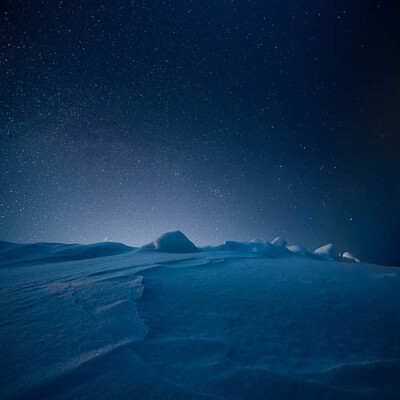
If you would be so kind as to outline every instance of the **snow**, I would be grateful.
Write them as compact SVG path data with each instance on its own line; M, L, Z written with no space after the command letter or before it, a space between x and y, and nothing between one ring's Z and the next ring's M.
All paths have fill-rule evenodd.
M286 239L285 239L281 237L277 237L270 243L276 246L286 246L287 244L287 243Z
M125 253L135 249L120 243L104 242L89 245L71 244L47 243L25 244L17 244L5 242L0 242L0 261L2 264L29 263L42 263L67 261L105 257Z
M287 246L288 250L297 255L309 257L312 257L312 254L304 247L300 245L290 245L292 246Z
M175 247L179 235L173 234L149 247L137 249L113 243L105 243L87 246L55 244L18 245L0 242L0 399L7 399L255 399L398 399L400 391L398 376L400 372L400 269L362 263L343 263L346 253L341 257L332 245L313 254L300 246L277 245L266 242L227 242L221 246L188 253L170 253L171 249L192 249L184 239Z
M256 253L261 254L265 256L272 256L274 250L272 245L267 242L244 242L230 241L226 241L224 249L235 251L247 253Z
M314 251L314 253L322 258L325 258L329 260L336 260L340 259L340 256L339 251L335 245L333 244L328 244L318 248Z
M342 256L344 260L352 262L360 262L360 260L352 255L350 252L344 252Z
M251 254L255 256L268 257L274 258L277 257L283 257L291 255L290 251L283 245L277 244L273 244L269 242L258 240L253 240L249 242L227 241L222 245L214 247L208 247L201 249L208 251L232 251L240 253Z
M143 247L145 249L156 249L163 252L176 253L191 253L199 251L197 247L180 231L175 231L171 232L167 232L158 238L153 242Z

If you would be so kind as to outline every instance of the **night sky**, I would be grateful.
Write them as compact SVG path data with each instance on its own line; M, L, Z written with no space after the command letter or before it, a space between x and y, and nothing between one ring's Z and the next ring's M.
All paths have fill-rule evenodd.
M189 1L68 0L28 1L4 0L1 13L0 240L20 242L70 242L91 243L107 240L140 246L166 231L180 229L198 245L215 244L228 240L272 239L279 235L311 249L330 242L366 261L400 266L400 30L394 1L197 0Z

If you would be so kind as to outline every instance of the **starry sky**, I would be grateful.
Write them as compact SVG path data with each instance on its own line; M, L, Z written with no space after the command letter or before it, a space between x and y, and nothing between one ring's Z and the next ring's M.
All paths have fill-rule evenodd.
M400 116L400 31L393 2L361 0L348 1L316 0L303 1L285 0L114 0L22 1L4 0L1 12L0 195L0 239L18 242L70 242L91 243L107 240L140 246L166 231L180 229L198 245L217 244L227 240L272 239L279 235L311 249L330 242L370 262L400 265Z

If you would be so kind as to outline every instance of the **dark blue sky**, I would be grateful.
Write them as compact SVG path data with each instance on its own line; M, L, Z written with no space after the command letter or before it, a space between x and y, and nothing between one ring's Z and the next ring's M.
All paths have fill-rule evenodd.
M311 248L330 242L371 262L400 265L400 138L400 35L394 2L364 1L133 1L6 1L2 13L0 170L0 239L21 242L51 241L72 242L120 241L137 246L168 230L180 229L198 244L213 244L228 240L272 239L278 235Z

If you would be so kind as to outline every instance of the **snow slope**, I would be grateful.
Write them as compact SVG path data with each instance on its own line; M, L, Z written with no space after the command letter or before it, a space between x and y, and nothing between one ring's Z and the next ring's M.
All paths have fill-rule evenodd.
M2 242L0 248L0 399L219 399L400 399L400 269L345 261L330 247L315 254L299 246L287 247L284 239L274 242L228 242L221 246L188 253L171 253L155 248L131 248L119 244L107 243L87 246L54 244L18 245ZM176 235L169 236L174 244Z

